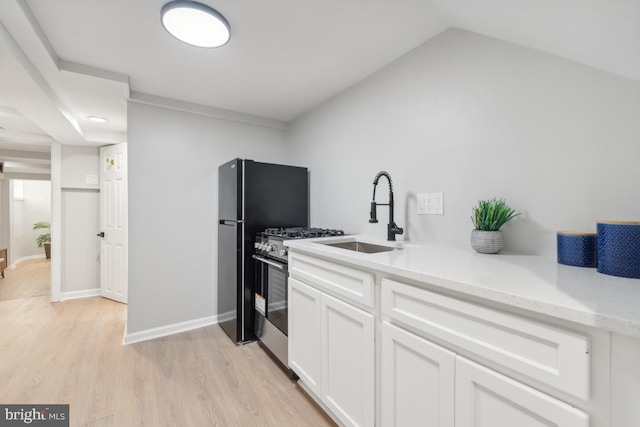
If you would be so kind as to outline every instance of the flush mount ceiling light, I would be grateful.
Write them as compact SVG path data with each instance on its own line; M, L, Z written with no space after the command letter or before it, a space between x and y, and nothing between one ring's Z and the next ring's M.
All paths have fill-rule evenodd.
M87 116L87 120L88 119L91 121L99 123L105 123L109 120L107 119L102 117L96 116Z
M225 45L230 40L230 27L228 21L219 12L208 6L198 2L183 0L172 1L164 5L161 10L161 21L163 26L172 36L185 43L198 47L213 48Z

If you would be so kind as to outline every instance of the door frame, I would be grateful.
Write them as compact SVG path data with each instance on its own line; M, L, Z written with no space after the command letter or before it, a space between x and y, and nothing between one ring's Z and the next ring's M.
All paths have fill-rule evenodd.
M51 240L51 287L50 302L58 302L62 301L61 281L62 281L62 158L62 145L56 141L51 141L51 175L50 179L51 185L51 227L50 227L52 239Z
M51 244L51 302L56 302L61 301L61 293L62 249L61 236L62 221L61 200L62 196L61 177L61 143L54 141L51 144L51 237L52 235Z

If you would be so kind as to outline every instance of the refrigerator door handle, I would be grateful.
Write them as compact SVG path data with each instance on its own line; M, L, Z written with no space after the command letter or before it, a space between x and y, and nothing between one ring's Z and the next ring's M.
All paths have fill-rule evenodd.
M222 225L229 225L242 224L246 221L242 220L219 220L219 224Z

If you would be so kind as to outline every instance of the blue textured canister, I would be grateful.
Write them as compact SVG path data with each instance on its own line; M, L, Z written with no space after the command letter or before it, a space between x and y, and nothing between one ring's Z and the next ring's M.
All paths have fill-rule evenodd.
M597 262L596 233L573 232L563 231L557 231L557 260L559 264L581 267L587 267L596 268Z
M640 278L640 221L603 221L597 223L598 272L609 275L631 278Z

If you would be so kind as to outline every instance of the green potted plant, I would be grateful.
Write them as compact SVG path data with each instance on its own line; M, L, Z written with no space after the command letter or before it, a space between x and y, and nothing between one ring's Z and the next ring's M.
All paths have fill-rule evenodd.
M520 214L508 206L503 199L498 199L494 198L489 200L480 200L477 205L472 208L473 214L471 217L474 227L471 234L471 245L473 249L480 253L494 254L500 252L504 245L504 240L502 232L500 229L503 225Z
M38 236L36 239L37 247L44 247L46 259L50 259L50 247L51 241L50 224L47 222L41 221L43 222L38 222L33 225L33 230L47 230L47 232Z

